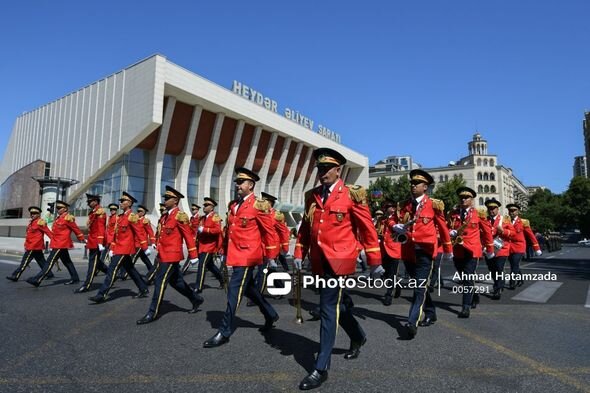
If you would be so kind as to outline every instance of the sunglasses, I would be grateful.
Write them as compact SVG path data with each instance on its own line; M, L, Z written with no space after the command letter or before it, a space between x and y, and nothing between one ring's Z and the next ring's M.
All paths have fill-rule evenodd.
M167 195L163 197L164 200L168 200L174 198L174 197Z
M202 205L205 207L210 206L212 206L214 205L210 203L206 203Z
M239 185L243 184L246 180L244 179L238 179L234 182Z

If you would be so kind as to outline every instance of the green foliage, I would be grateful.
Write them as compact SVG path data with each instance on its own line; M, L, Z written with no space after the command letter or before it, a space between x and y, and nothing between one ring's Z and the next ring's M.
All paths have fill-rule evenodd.
M452 178L445 182L439 183L436 187L434 192L432 195L433 198L440 199L444 202L446 211L451 210L455 205L459 204L459 199L456 193L458 188L466 185L465 181L462 177L458 176Z
M388 199L393 201L402 203L410 197L410 184L408 176L404 175L395 181L387 177L379 177L378 179L371 183L368 189L369 198L371 209L374 211L380 208L380 205L383 200ZM376 199L372 197L372 192L379 189L383 193L382 197Z
M579 228L579 210L574 207L568 200L567 196L570 190L562 195L553 194L550 190L539 190L530 197L527 211L523 212L522 216L530 220L532 228L536 231L544 232L547 231L559 231L567 229Z

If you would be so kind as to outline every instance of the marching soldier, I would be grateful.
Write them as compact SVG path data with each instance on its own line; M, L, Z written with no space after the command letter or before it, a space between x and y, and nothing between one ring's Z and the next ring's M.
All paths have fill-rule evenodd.
M277 313L261 294L255 286L252 269L263 259L265 249L267 258L275 258L279 251L275 245L278 241L270 212L270 204L266 201L256 198L254 194L255 183L261 179L254 172L245 168L237 168L235 181L239 199L231 203L227 221L228 231L226 239L227 249L224 254L226 258L226 264L233 267L231 278L228 284L227 307L220 327L217 333L202 344L206 348L218 347L228 342L230 337L236 329L236 321L235 316L243 295L254 301L265 318L265 324L260 330L264 332L269 331L279 318Z
M510 239L514 233L514 229L509 216L502 217L499 210L501 203L494 198L485 202L488 212L488 218L491 228L491 233L494 243L495 257L487 260L488 267L494 282L492 300L499 300L505 284L502 276L504 269L505 263L510 253Z
M484 248L486 260L495 258L491 229L486 212L477 210L472 207L473 200L477 195L475 191L468 187L460 187L456 190L460 200L460 208L451 213L450 234L453 241L454 264L457 271L463 275L474 275L479 261L482 256ZM461 281L463 286L462 311L458 314L458 318L469 318L471 308L475 308L479 302L479 294L475 293L475 281L471 279L466 279Z
M166 191L163 197L165 201L166 212L162 217L158 243L157 247L160 260L160 265L156 273L154 285L154 292L148 312L136 322L138 325L150 323L159 317L160 306L168 283L177 291L191 301L193 308L188 313L196 313L203 299L200 295L195 294L184 280L180 267L180 262L183 258L183 239L186 244L191 261L197 258L197 250L189 223L189 216L178 209L179 200L185 196L170 186L166 186Z
M52 233L45 220L41 218L41 208L32 205L28 210L30 214L31 219L27 227L26 236L24 246L25 252L23 255L20 266L9 276L6 276L6 279L17 282L24 271L28 266L32 259L35 259L41 270L43 271L47 262L44 257L43 253L44 247L44 235L47 235L51 240L52 236ZM47 278L54 278L53 274L50 270L47 275Z
M109 253L110 249L110 245L111 245L114 239L115 232L117 220L117 214L119 207L116 203L112 203L108 205L110 214L106 221L107 221L106 230L106 237L105 235L106 244L105 249L102 251L101 260L107 267L108 272L108 266L105 262L106 258Z
M157 245L159 241L162 223L166 210L165 203L159 203L159 208L160 216L158 219L158 223L156 229L155 237L155 241L152 245L153 249L157 251ZM146 280L149 285L153 284L153 280L155 279L155 274L159 266L160 262L159 254L156 254L152 268L146 275Z
M88 206L92 209L89 215L87 224L88 232L88 237L86 247L89 251L87 276L82 286L76 289L73 293L82 293L88 291L98 270L106 274L108 268L100 258L100 254L104 250L106 223L106 214L100 205L100 201L101 197L97 195L86 194Z
M406 326L409 338L413 338L417 333L418 326L426 327L435 323L437 319L435 306L426 287L432 276L434 259L437 253L438 243L438 236L440 236L443 246L445 260L452 258L451 243L444 215L444 203L439 200L430 198L427 194L428 186L434 183L432 176L423 170L411 170L410 175L411 199L404 204L399 213L400 222L393 225L392 230L397 234L396 239L402 243L402 256L406 270L412 279L417 280Z
M137 213L139 220L140 224L144 231L144 236L148 241L148 245L154 245L156 240L154 232L152 228L150 220L145 216L149 211L145 206L139 205L137 209ZM134 262L134 265L138 258L142 260L146 267L148 272L152 270L153 266L149 258L150 252L149 248L144 252L136 241L136 246L137 250Z
M380 244L382 259L382 265L385 269L384 278L388 278L395 281L398 271L399 264L401 260L401 243L394 240L392 230L393 226L399 222L398 212L396 207L392 201L383 201L382 208L385 212L380 219L377 220L377 232L381 234L380 240ZM387 289L383 301L384 306L390 306L392 303L393 286ZM401 293L401 288L397 287L395 291L396 299Z
M327 148L318 148L313 153L321 185L305 193L305 214L299 230L294 254L296 270L301 270L302 260L309 254L313 273L320 276L326 280L354 274L360 245L364 248L372 271L375 272L381 263L381 258L378 238L366 200L366 192L361 186L347 186L340 177L342 167L347 161L338 151ZM306 390L317 388L327 379L330 366L331 354L335 341L338 325L342 327L351 340L350 348L343 357L348 360L358 358L361 346L366 343L366 335L352 313L353 301L342 287L320 287L320 350L317 356L313 371L300 382L299 389Z
M196 244L198 249L198 242L197 233L199 225L200 220L199 213L201 206L193 203L191 206L191 216L189 220L190 227L194 238L197 243ZM184 263L181 270L184 275L191 265L190 260L191 258L187 256L187 258Z
M139 243L144 252L147 248L147 241L145 238L145 232L141 226L137 214L132 212L131 207L137 200L127 192L123 192L120 200L120 207L123 211L117 218L115 232L109 253L111 259L105 279L97 294L88 298L93 302L98 303L102 303L106 301L109 292L116 278L120 267L124 267L126 271L139 289L139 294L133 297L137 298L144 298L148 296L149 291L146 284L133 265L132 258L136 251L135 244L137 239L139 239Z
M511 237L509 260L512 274L521 274L520 267L520 262L526 253L527 241L531 243L533 247L536 256L542 255L539 245L530 227L529 221L519 217L520 207L518 204L513 203L506 206L509 212L509 215L512 220L514 231ZM511 279L509 289L515 289L516 286L522 286L524 282L521 279L516 281Z
M216 201L209 197L205 197L203 204L203 212L205 213L200 219L196 230L197 234L198 252L198 268L195 286L195 292L202 293L205 274L205 269L209 270L219 282L219 289L224 289L224 280L221 272L214 262L214 257L218 248L219 236L222 231L221 226L221 218L214 210L217 205Z
M53 236L50 243L51 252L48 258L48 262L42 271L35 276L27 279L26 281L37 288L43 280L50 272L54 264L60 259L70 274L70 280L63 285L71 285L79 282L79 278L77 272L69 254L69 249L74 247L71 238L72 231L80 242L84 242L84 236L77 225L74 216L68 213L68 209L70 205L62 201L58 200L54 203L57 210L58 216L54 222L52 229Z

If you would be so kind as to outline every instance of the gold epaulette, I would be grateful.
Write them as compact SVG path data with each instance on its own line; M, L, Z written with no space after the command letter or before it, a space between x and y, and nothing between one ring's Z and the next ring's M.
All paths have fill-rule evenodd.
M143 220L143 224L150 224L150 220L146 217L144 217Z
M488 215L487 210L485 209L478 209L478 212L479 218L483 219L487 219Z
M512 222L510 217L508 216L503 216L503 223L506 224L511 224Z
M220 216L218 215L220 214L215 213L217 214L214 214L212 218L213 222L220 222L222 220Z
M97 216L101 216L101 215L105 214L105 212L103 208L98 208L100 209L97 209L95 213Z
M366 205L367 201L367 195L366 188L365 190L362 186L356 185L345 185L348 187L349 193L350 198L355 202L365 205Z
M73 215L69 214L67 214L64 219L65 219L65 221L71 222L75 221L75 217Z
M184 224L188 224L190 220L187 214L184 212L179 211L176 216L176 220L181 223Z
M134 224L138 222L139 218L136 213L130 213L128 220L130 222Z
M271 206L269 202L263 199L259 198L257 198L254 204L254 208L255 208L260 211L262 211L266 213L269 213Z
M443 201L439 199L437 199L431 198L433 209L437 211L445 213L444 212L444 210L445 206Z
M283 213L279 211L276 211L275 214L275 219L280 222L283 222L285 219L285 217Z
M39 219L37 222L37 223L39 226L43 226L46 225L46 221L42 219Z
M523 227L530 227L530 221L527 219L522 219L521 217L521 221L523 225Z

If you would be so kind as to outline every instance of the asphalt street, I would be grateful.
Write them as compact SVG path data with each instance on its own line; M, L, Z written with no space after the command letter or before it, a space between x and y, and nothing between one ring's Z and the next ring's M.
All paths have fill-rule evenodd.
M204 349L201 344L215 332L225 309L225 292L214 288L216 281L208 273L206 282L212 286L204 291L205 302L198 314L187 314L191 303L169 287L166 293L161 317L154 323L137 327L135 321L147 312L150 299L132 299L137 290L132 281L117 282L107 303L99 305L89 304L88 294L72 294L73 287L61 285L70 278L65 269L36 289L23 280L37 273L39 267L31 265L17 284L3 278L18 266L19 256L0 255L0 333L3 340L0 351L0 392L132 392L155 391L178 392L263 392L296 391L299 382L313 367L314 356L319 347L319 321L310 321L307 311L317 305L318 297L312 289L303 290L304 324L295 324L295 309L289 299L269 299L281 316L274 330L264 335L257 330L265 321L256 308L242 304L238 311L238 328L228 344L216 349ZM412 293L406 289L390 308L381 304L382 289L350 289L355 305L355 313L369 338L358 359L347 361L342 357L349 344L346 334L339 330L328 380L320 390L326 392L499 392L590 392L590 248L571 246L522 264L524 273L556 273L556 281L528 281L514 291L506 290L498 302L484 293L481 302L468 319L457 319L461 298L452 279L454 271L451 263L440 270L445 286L434 293L439 318L435 325L419 329L416 338L409 340L403 329ZM86 261L75 260L79 276L85 277ZM99 274L93 287L97 289L105 275ZM193 284L196 275L190 272L185 279ZM484 292L490 283L478 282ZM483 262L477 271L488 272ZM138 267L142 274L145 269L141 262Z

